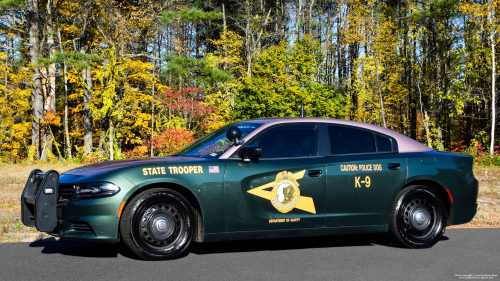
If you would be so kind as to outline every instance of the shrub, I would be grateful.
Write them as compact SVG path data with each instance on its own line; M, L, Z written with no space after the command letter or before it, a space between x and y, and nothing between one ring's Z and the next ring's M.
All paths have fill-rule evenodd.
M483 146L482 142L475 140L472 141L471 146L467 147L463 144L463 140L459 142L452 143L453 148L452 152L462 152L468 154L473 157L475 165L484 166L500 166L500 161L499 146L494 146L494 151L493 155L489 154L487 147Z
M151 150L151 145L153 142L154 148L154 154L158 156L164 156L171 155L191 143L195 140L192 133L187 130L178 128L171 128L167 129L160 134L154 137L152 142L148 140L142 143L148 148L149 154Z
M148 147L144 145L141 145L136 147L132 150L131 150L124 152L125 158L139 158L148 156Z

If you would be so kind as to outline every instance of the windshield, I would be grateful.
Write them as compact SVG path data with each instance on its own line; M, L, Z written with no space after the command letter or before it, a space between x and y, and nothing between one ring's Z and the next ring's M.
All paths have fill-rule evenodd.
M226 137L226 132L229 127L234 126L238 127L241 130L242 134L241 138L243 138L257 128L263 124L256 123L246 123L232 123L222 127L202 137L187 147L175 154L180 156L209 157L218 157L221 155L234 145L234 143L229 141Z

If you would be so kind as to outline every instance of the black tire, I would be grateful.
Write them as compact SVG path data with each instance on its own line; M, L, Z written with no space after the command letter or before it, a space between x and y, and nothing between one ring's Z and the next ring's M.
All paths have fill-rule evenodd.
M401 190L398 194L393 205L389 225L389 234L395 238L399 243L407 247L414 248L426 248L431 247L438 242L444 233L447 219L445 207L440 197L430 188L423 186L410 186Z
M153 188L145 191L139 194L130 201L124 211L120 223L120 230L122 239L125 245L140 257L146 260L159 260L174 259L183 255L189 247L193 236L195 225L194 214L192 208L187 200L179 193L166 188Z

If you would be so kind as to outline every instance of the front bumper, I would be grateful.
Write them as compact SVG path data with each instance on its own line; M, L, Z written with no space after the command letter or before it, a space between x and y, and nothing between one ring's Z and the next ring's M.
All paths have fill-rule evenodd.
M31 172L27 183L21 197L22 221L26 226L34 227L38 230L68 241L79 241L103 243L117 243L118 239L119 218L117 214L122 198L119 196L100 198L76 200L71 200L65 199L65 195L68 184L59 184L59 174L55 171L50 171L43 173L37 169Z
M107 198L99 198L97 199L87 199L60 203L57 208L58 216L58 227L50 234L59 237L64 240L73 241L80 241L104 243L117 243L118 239L119 218L117 216L118 207L113 199Z

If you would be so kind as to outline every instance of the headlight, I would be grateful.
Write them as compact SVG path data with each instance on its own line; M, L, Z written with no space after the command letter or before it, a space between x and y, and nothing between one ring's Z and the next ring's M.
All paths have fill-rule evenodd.
M95 183L80 184L74 186L75 196L78 199L91 198L108 197L114 195L120 191L119 187L111 183L103 182Z

